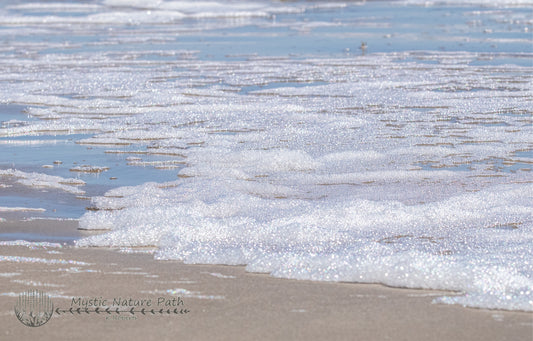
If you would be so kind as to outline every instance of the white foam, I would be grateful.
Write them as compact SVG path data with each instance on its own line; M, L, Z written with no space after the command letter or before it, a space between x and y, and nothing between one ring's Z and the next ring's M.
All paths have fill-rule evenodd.
M15 241L0 241L0 245L5 246L24 246L30 248L61 248L64 246L58 243L42 242L31 242L23 240L17 240Z
M21 275L21 273L0 273L0 277L13 277Z
M513 90L517 97L505 100L491 92L435 92L448 84L483 84L482 75L491 69L465 66L462 61L475 56L467 53L442 54L438 57L428 52L423 57L447 62L450 66L423 66L407 62L411 72L405 74L389 61L399 55L378 55L350 60L309 60L304 64L273 60L248 62L260 78L263 73L272 77L290 70L296 75L313 73L317 78L329 80L330 84L261 90L239 98L236 105L220 104L217 95L226 101L237 100L233 94L220 94L216 88L210 98L199 92L199 104L182 106L179 116L162 112L136 117L135 124L152 124L149 131L130 130L93 137L93 141L143 140L162 149L178 146L184 162L177 181L163 184L149 183L140 186L117 188L92 201L101 210L87 213L80 219L80 227L86 229L110 229L108 233L82 239L77 245L122 246L155 246L157 259L179 259L187 263L246 264L247 270L267 273L281 277L316 280L378 282L393 286L442 289L463 291L486 307L531 310L528 296L522 288L531 284L531 265L518 266L527 253L527 245L531 240L531 185L522 183L528 174L496 173L489 159L507 159L517 151L530 149L527 139L532 127L522 124L520 115L501 116L502 105L515 111L528 110L519 98L527 98L527 88ZM217 63L217 75L230 85L248 82L227 63ZM332 63L348 71L331 79L329 74ZM427 67L444 74L442 80L428 79ZM504 66L511 78L517 77L521 67ZM441 300L471 305L470 301L455 297ZM484 126L486 121L506 121L506 126ZM397 109L408 98L412 109ZM376 65L365 81L368 64ZM468 164L472 169L448 170ZM512 245L514 252L500 255ZM435 170L421 169L431 164ZM152 121L166 122L158 127ZM491 271L496 266L500 277ZM506 299L508 291L514 298Z
M15 10L23 10L29 13L36 13L43 12L48 15L20 15L16 12L5 15L0 14L0 23L7 25L56 25L89 24L93 25L114 24L124 24L137 25L151 23L171 23L187 18L203 19L214 18L241 18L272 17L277 14L288 13L300 13L310 10L322 8L339 8L347 5L341 3L328 5L296 4L289 6L273 2L248 2L234 1L230 2L210 1L132 1L113 0L104 1L102 5L50 3L46 4L34 3L9 6L8 9ZM67 12L87 13L81 16L53 15Z
M49 297L54 298L56 298L70 300L72 299L72 296L68 296L62 295L65 293L63 292L57 291L53 291L47 290L46 293ZM0 296L15 297L19 297L21 293L10 292L6 292L4 293L0 293Z
M61 268L53 270L50 270L50 272L65 272L73 274L76 273L95 273L102 272L101 270L91 269L82 269L78 267L72 267L68 268Z
M182 297L191 298L211 300L220 300L225 299L225 296L219 295L206 295L199 292L193 291L188 290L183 288L174 288L176 289L161 290L141 291L141 293L152 294L150 295L159 294L164 294Z
M66 178L39 173L34 172L30 173L8 168L7 170L0 170L0 176L7 176L20 179L17 182L23 185L34 188L51 188L75 194L84 194L85 192L77 187L85 185L85 182L81 180L72 178Z
M37 208L17 207L0 207L0 212L44 212L47 210L43 208Z
M92 265L89 263L79 261L59 259L49 259L34 257L11 256L5 255L0 255L0 262L26 263L36 263L49 265L58 264L86 265Z
M19 280L15 279L10 281L12 283L23 284L21 285L40 287L49 287L47 288L54 287L64 287L66 286L62 284L58 284L42 282L30 280Z
M401 0L397 2L401 4L411 5L436 6L448 5L469 6L478 5L490 7L513 6L533 6L533 1L529 0Z
M100 173L109 170L109 167L105 166L81 165L83 166L78 166L68 169L72 172L92 173Z
M496 53L428 51L378 53L338 58L245 55L237 60L198 60L196 51L175 50L175 37L193 32L214 34L223 28L260 25L293 30L303 27L301 19L278 20L277 14L340 8L345 4L247 2L133 1L109 0L79 16L34 15L0 12L0 25L9 26L2 32L16 36L37 32L106 32L97 43L73 43L14 41L2 51L2 79L11 86L0 88L0 101L30 106L27 113L40 119L0 127L1 137L86 133L94 135L76 142L88 145L114 145L112 153L143 154L143 159L126 160L135 166L179 166L177 181L117 188L91 200L95 208L80 219L80 228L110 231L79 240L78 246L117 246L132 254L140 247L152 247L157 259L178 259L188 263L244 264L248 270L285 278L382 283L392 286L454 290L465 294L437 299L441 302L488 308L533 310L531 293L533 270L531 262L533 189L531 183L531 67L512 65L477 65L490 59L528 61L532 53ZM10 170L0 172L30 186L46 186L77 193L79 182ZM496 10L483 15L490 22L532 22L522 11ZM482 38L472 37L472 44L492 39L507 43L527 40L501 37L495 32ZM329 24L309 18L304 30L328 30ZM499 0L486 6L513 5L523 0ZM378 17L369 19L366 27L382 27ZM449 35L436 37L464 43L463 37ZM152 155L169 155L168 161L153 161ZM41 5L42 11L55 11L52 6ZM192 294L179 288L174 293ZM243 31L243 37L257 36Z
M233 279L237 277L230 275L224 275L220 273L207 273L210 275L214 277L226 279Z
M57 3L51 2L49 3L29 3L7 6L8 9L25 10L53 11L67 12L74 11L90 11L102 8L100 5L94 4L85 4L63 3L65 2Z

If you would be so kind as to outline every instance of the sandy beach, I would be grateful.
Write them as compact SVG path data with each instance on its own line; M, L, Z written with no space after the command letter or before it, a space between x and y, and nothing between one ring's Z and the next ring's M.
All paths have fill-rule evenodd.
M390 0L380 1L266 0L199 1L183 0L122 0L72 1L8 0L0 3L0 340L7 340L457 340L533 340L533 137L531 87L533 80L533 13L530 0Z
M438 291L391 288L375 284L331 283L276 279L264 274L248 273L240 266L189 265L176 261L157 261L145 250L128 251L113 249L37 246L23 246L3 245L0 259L2 263L0 309L3 340L82 340L100 338L172 340L178 339L199 340L480 340L531 340L533 336L533 313L473 309L456 306L431 303L434 298L446 293ZM50 295L56 309L64 311L74 307L74 312L55 313L45 325L33 328L24 325L15 318L14 307L18 294L31 289L39 289ZM120 310L134 309L161 307L172 312L136 314L122 313L116 314L94 313L94 305L88 314L80 303L91 299L97 306L105 300L106 306L112 306L114 300L132 300ZM28 233L37 228L42 230L55 224L55 231L68 231L75 236L76 221L45 221L1 222L2 232L12 227ZM75 311L81 306L81 314ZM148 300L153 305L146 307Z

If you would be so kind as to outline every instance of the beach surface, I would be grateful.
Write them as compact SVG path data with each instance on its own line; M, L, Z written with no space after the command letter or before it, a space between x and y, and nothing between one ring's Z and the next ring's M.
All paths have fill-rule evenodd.
M6 0L0 4L0 178L0 340L90 340L94 339L181 340L533 340L533 137L531 87L533 83L533 14L530 0L260 1L121 0L65 1Z
M0 323L3 327L1 340L80 340L104 338L108 339L207 340L470 340L531 340L533 336L533 314L529 313L465 308L457 305L432 304L434 297L454 294L440 291L388 288L382 285L301 281L274 278L264 274L249 273L241 266L191 265L176 261L156 261L147 249L121 249L79 248L65 244L53 243L53 237L43 244L11 245L5 242L1 247L0 302ZM17 320L13 309L19 293L38 288L51 297L55 309L59 309L46 324L39 327L28 327ZM23 222L0 222L3 231L10 228L37 235L55 224L55 230L76 235L77 221L42 220ZM118 301L130 301L119 309L140 311L144 306L146 313L102 313L105 307L117 308ZM85 312L82 303L91 301L94 306L87 306L89 313ZM100 313L95 313L95 307L100 307ZM148 312L155 307L155 314Z
M524 0L421 0L350 2L310 1L133 1L115 0L54 2L9 0L0 5L0 94L0 220L20 221L28 218L75 219L83 231L64 232L53 223L4 224L0 239L72 243L85 233L94 233L76 242L81 247L154 247L154 260L202 264L244 265L246 271L278 278L331 282L380 283L395 288L426 288L457 291L458 295L439 294L429 298L431 302L478 308L533 312L533 249L533 164L531 83L533 13Z

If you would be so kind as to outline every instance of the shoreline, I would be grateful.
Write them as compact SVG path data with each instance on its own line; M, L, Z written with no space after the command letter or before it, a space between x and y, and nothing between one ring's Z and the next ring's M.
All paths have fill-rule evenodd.
M198 340L220 339L225 340L305 340L333 339L396 340L438 340L457 339L480 340L530 340L533 335L533 314L525 312L480 309L431 303L435 297L450 293L436 290L393 288L378 284L364 284L337 282L317 282L275 278L268 275L246 272L243 266L211 265L191 265L176 261L157 261L145 248L121 252L117 249L37 246L2 246L2 269L0 293L0 322L4 327L4 335L9 339L38 337L42 340L83 339L88 335L100 337L133 337L137 339L173 339L177 337ZM55 307L70 309L74 298L97 301L107 300L107 306L116 298L131 299L138 302L151 300L154 308L158 299L170 300L181 298L183 304L173 308L188 309L189 313L173 314L103 316L90 313L76 313L54 314L48 323L38 328L30 328L19 322L15 316L13 309L18 294L30 289L39 289L50 295ZM66 233L76 225L76 221L47 221ZM19 223L25 232L38 225L33 221ZM143 308L133 303L122 308Z

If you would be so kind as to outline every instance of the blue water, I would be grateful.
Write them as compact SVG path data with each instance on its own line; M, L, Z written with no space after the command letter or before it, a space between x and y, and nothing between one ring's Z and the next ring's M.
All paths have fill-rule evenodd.
M310 8L301 13L277 13L267 17L194 19L186 18L174 23L116 24L92 25L83 20L89 15L106 12L106 7L68 10L40 8L16 8L21 2L3 1L0 5L0 14L9 20L15 17L35 19L31 24L9 24L0 19L1 55L14 56L29 53L42 57L60 54L108 54L120 55L121 51L138 51L137 61L171 62L183 57L217 61L242 61L247 59L274 56L296 60L311 57L346 57L367 54L421 50L420 57L403 57L398 59L398 63L412 62L434 64L439 61L424 59L424 51L474 51L491 55L469 63L473 65L513 64L526 66L531 65L531 58L522 54L532 51L530 20L500 20L509 13L518 18L532 18L529 8L503 8L495 15L493 8L474 6L432 6L404 5L386 2L348 3L342 8ZM86 182L87 196L101 195L110 188L143 183L149 181L163 182L175 180L178 170L157 170L150 166L138 167L128 166L125 159L129 154L109 154L104 151L117 148L79 145L75 141L92 136L88 135L64 135L1 137L0 169L14 168L23 171L78 178ZM87 202L75 199L69 200L67 204L58 201L54 211L48 210L53 206L57 193L48 195L52 203L32 202L31 194L21 196L3 195L0 188L0 206L19 204L46 206L47 211L36 215L75 217L83 214ZM0 125L7 128L38 119L23 113L32 104L11 103L0 105ZM289 87L324 85L326 82L301 83L273 81L262 85L243 86L238 93L245 94L251 91ZM69 172L70 167L84 164L110 166L110 170L97 175ZM6 144L7 141L56 140L54 144ZM146 156L143 161L164 161L172 158L161 156ZM80 18L80 23L61 24L61 18ZM523 165L500 166L502 171L512 171ZM64 162L51 169L41 167L52 164L56 159ZM153 39L135 41L136 32ZM44 20L51 16L59 19L56 24ZM466 165L445 169L466 170ZM136 150L136 145L117 149ZM56 94L68 98L77 95L73 94ZM422 169L433 169L427 165L423 165ZM367 48L360 49L363 42Z

